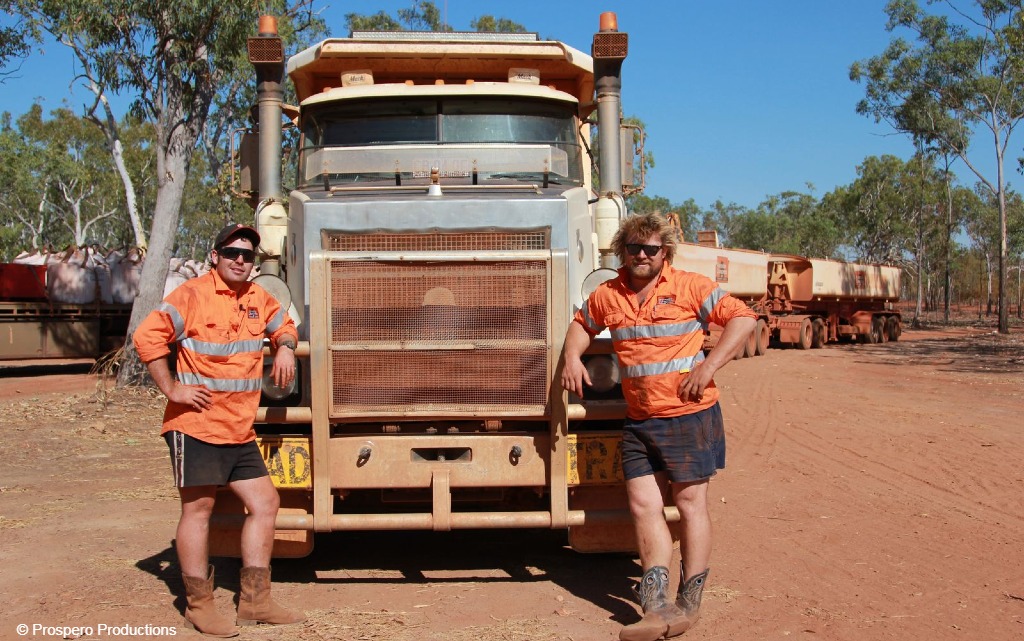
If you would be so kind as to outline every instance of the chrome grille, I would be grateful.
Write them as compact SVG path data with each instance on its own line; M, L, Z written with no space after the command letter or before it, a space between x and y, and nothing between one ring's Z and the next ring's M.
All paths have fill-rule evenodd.
M388 415L509 415L544 415L548 397L548 302L549 262L545 260L498 259L452 260L449 254L442 260L330 260L329 287L331 362L331 416Z

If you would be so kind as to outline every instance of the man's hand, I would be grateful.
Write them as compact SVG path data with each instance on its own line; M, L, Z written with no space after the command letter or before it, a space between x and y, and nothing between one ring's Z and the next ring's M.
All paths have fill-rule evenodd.
M563 388L583 398L584 383L591 385L591 379L580 357L590 344L592 339L579 323L574 321L570 323L566 336L563 352L563 367L561 375L561 381Z
M678 396L685 402L699 402L703 399L703 394L706 388L710 383L714 374L714 369L710 367L706 367L706 360L695 364L689 372L684 373L683 378L678 388Z
M166 395L170 401L190 407L197 410L206 410L212 408L212 394L206 387L193 385L184 385L176 381Z
M588 386L592 384L589 374L582 362L579 358L567 358L562 371L561 381L563 388L577 395L578 397L583 398L584 382Z
M295 363L294 346L290 343L278 345L272 367L272 379L278 388L285 388L291 383L295 375Z

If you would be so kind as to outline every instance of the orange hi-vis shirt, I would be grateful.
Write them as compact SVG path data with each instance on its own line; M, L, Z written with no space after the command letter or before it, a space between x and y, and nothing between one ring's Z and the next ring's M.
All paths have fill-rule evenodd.
M602 283L573 318L593 337L608 328L619 363L623 392L627 405L627 415L634 420L672 417L695 413L712 406L718 401L720 393L712 380L699 402L682 401L677 391L685 372L704 359L703 349L704 333L710 323L725 326L733 317L757 317L745 304L729 295L705 275L677 270L666 262L654 287L641 307L635 292L628 287L628 271L624 268L619 269L619 277Z
M211 409L203 410L168 401L161 434L174 430L211 444L240 444L255 440L254 421L259 406L263 369L263 339L267 336L275 347L283 336L298 338L294 322L276 300L265 290L251 282L238 294L229 288L214 269L205 275L189 280L171 292L134 332L133 341L142 361L146 363L168 356L171 342L177 342L177 379L184 385L203 385L213 393Z

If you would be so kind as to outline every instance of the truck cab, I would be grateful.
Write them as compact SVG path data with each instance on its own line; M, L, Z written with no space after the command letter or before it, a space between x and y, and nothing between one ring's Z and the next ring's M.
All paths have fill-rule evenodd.
M625 406L616 390L609 344L599 340L589 357L612 384L592 402L569 398L556 379L565 331L598 272L607 277L610 239L621 215L621 136L616 77L625 52L625 35L604 18L594 45L600 72L595 83L595 58L566 45L527 34L363 32L324 41L291 57L286 66L300 103L296 109L282 106L275 86L280 65L270 31L250 40L250 54L261 80L258 143L259 190L249 186L261 235L261 284L283 301L299 323L301 376L296 389L267 394L256 423L260 445L282 497L275 556L298 556L310 552L313 532L361 529L568 528L572 546L585 551L632 549L634 545L617 455ZM297 186L286 198L279 193L281 111L292 116L299 133ZM595 111L604 115L601 156L616 159L603 178L615 188L595 191L592 184L588 118ZM237 506L225 495L211 545L224 554L237 524Z

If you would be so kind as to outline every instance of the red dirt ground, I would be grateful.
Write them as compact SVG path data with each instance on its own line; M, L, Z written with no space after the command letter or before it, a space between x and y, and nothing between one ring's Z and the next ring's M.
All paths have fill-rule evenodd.
M710 484L716 541L702 621L683 638L713 640L782 639L939 641L1024 639L1024 335L999 336L986 329L907 331L897 344L832 346L819 350L774 349L762 357L733 362L719 374L729 442L728 467ZM0 537L1 639L63 637L32 632L31 626L92 626L97 639L98 626L180 626L183 600L171 542L178 510L162 441L156 437L163 400L145 392L97 393L97 379L86 374L0 368ZM310 558L275 562L275 595L309 613L308 622L290 629L246 628L241 639L470 640L616 639L620 625L636 620L629 589L640 568L630 556L579 555L566 549L564 532L486 531L439 534L421 532L320 535ZM218 605L228 610L237 586L237 560L216 559ZM179 627L175 637L201 638ZM29 625L28 636L17 635L17 624Z

